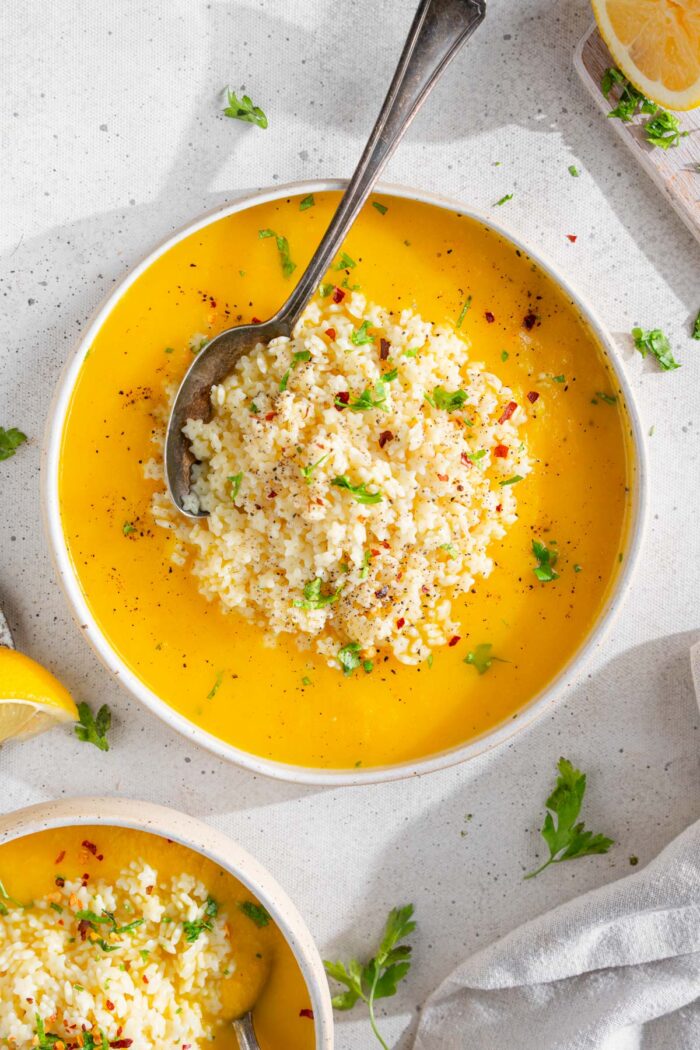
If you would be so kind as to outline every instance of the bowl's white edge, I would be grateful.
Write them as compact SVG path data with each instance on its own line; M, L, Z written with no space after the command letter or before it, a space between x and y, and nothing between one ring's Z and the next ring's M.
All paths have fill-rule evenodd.
M150 265L176 243L213 222L251 206L298 194L345 188L347 180L329 179L304 181L246 195L229 204L210 210L167 238L129 271L98 309L65 366L48 415L42 454L42 511L56 569L77 622L108 670L120 679L127 689L168 725L214 753L253 772L291 782L323 786L368 784L418 776L460 763L496 747L539 716L559 696L578 681L591 654L599 648L628 591L641 546L647 509L646 456L641 424L633 395L612 337L594 311L551 261L522 242L517 235L486 214L439 195L400 186L380 183L375 191L442 207L477 220L504 237L529 257L565 291L601 344L624 397L632 431L634 491L624 564L597 622L569 664L513 718L465 744L425 759L361 771L308 768L265 759L226 743L190 722L144 685L116 654L93 618L72 567L61 525L58 492L61 437L72 392L86 352L115 304Z
M317 1050L333 1050L333 1014L328 983L320 954L304 921L288 895L259 862L225 834L182 812L152 803L120 798L79 798L39 803L0 817L0 844L47 829L71 826L100 825L141 830L171 839L204 855L239 879L264 905L289 944L300 967L309 990L314 1016Z

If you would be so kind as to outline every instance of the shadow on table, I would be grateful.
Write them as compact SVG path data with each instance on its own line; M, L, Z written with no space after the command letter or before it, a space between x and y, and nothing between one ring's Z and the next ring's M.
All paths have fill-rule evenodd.
M389 1015L402 1014L426 998L460 961L526 920L595 887L631 873L630 856L643 865L698 816L698 731L700 719L690 672L689 647L699 637L696 631L653 640L619 655L571 691L567 699L504 746L463 767L459 788L442 797L439 773L423 780L386 786L383 812L392 813L391 793L417 792L431 797L422 815L390 842L364 894L368 911L326 950L332 959L367 950L387 911L396 904L414 901L419 928L415 936L415 965L399 996L380 1005ZM523 875L545 859L546 849L539 835L545 800L555 780L557 760L563 753L588 774L589 782L582 815L588 827L611 835L617 841L610 854L556 866L532 881L523 882ZM499 832L499 812L508 826L514 808L527 814L519 838L504 840ZM416 1017L395 1047L408 1050L415 1033ZM479 799L488 799L489 824L480 821ZM487 858L477 868L474 858Z

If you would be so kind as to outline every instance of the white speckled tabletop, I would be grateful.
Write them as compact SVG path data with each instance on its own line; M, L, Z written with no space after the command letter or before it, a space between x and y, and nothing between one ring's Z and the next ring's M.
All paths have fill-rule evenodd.
M440 192L486 209L507 192L515 195L497 217L552 258L593 302L616 337L649 437L650 514L641 565L620 617L582 682L537 723L500 749L463 767L414 781L367 788L314 790L254 778L183 741L125 695L89 650L70 616L47 553L39 507L39 457L46 414L62 364L94 308L135 259L184 221L249 189L311 177L349 175L379 106L412 14L415 0L337 4L324 0L116 0L108 5L86 0L16 0L3 11L1 282L0 425L23 428L31 441L0 468L0 598L19 646L50 666L78 696L112 705L117 722L109 755L79 745L66 730L0 752L0 810L55 797L94 793L138 796L184 809L233 835L271 870L297 902L324 953L360 951L373 942L389 907L413 900L419 923L415 968L397 998L387 1001L384 1027L393 1046L409 1047L418 1005L461 957L557 903L629 872L631 854L643 864L698 815L697 718L687 653L699 625L700 541L700 345L689 339L690 322L700 308L700 248L640 170L590 101L572 70L572 51L591 19L587 0L488 0L488 18L445 76L388 169L386 179ZM538 854L542 806L562 752L590 774L585 816L619 842L609 854L556 868L530 883L521 879ZM627 333L635 323L666 330L683 368L663 375L634 351ZM249 91L271 120L266 132L219 117L218 91L226 84ZM338 1050L363 1050L374 1045L365 1020L350 1014L339 1022Z

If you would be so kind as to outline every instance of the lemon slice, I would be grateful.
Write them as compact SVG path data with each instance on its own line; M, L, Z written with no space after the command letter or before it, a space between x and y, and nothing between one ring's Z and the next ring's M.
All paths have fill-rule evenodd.
M63 685L47 670L27 656L7 647L0 646L0 743L10 740L24 740L43 732L58 723L77 720L78 712L74 701Z
M700 0L592 0L594 12L601 34L621 71L645 95L662 107L678 110L688 110L700 105Z

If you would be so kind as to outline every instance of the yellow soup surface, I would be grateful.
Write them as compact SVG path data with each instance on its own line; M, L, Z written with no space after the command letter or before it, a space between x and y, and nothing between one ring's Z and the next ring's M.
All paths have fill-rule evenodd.
M137 830L102 826L82 826L47 830L0 844L0 879L9 898L24 902L56 896L57 880L105 881L112 884L132 860L142 861L157 871L158 885L185 872L202 882L225 915L236 965L235 973L225 979L222 997L227 1018L239 1017L254 1005L255 1032L264 1050L312 1050L316 1043L308 989L292 951L273 921L260 927L241 908L241 903L258 903L244 885L209 859L166 838ZM215 1035L215 1045L223 1050L238 1050L238 1042L231 1026L224 1018Z
M496 566L453 606L462 625L459 644L436 651L432 666L406 667L392 659L378 662L372 674L346 677L284 636L272 649L256 627L206 601L187 567L171 562L172 539L150 517L149 502L157 483L145 479L142 465L152 457L153 408L165 402L164 386L177 383L193 358L189 343L194 332L210 336L233 323L271 316L294 283L283 274L274 238L257 236L264 228L287 237L297 274L305 267L337 203L337 192L314 193L315 205L301 210L299 196L260 204L216 221L181 241L148 267L116 304L90 346L76 383L63 433L59 491L64 534L78 579L97 623L121 658L154 693L191 721L238 748L276 761L325 768L362 768L403 762L448 750L512 718L569 662L599 617L624 554L633 484L630 426L621 393L596 339L564 292L523 252L478 221L433 205L387 196L375 198L387 211L367 205L344 246L355 263L346 280L391 311L412 305L426 320L458 323L471 343L471 357L499 376L528 407L527 441L535 469L518 488L518 521L491 550ZM534 574L533 538L556 546L558 579L541 583ZM483 675L464 658L484 643L497 659ZM347 276L343 270L329 272L335 284Z

